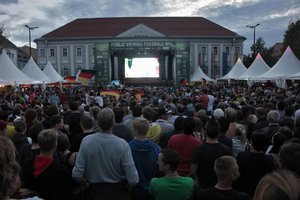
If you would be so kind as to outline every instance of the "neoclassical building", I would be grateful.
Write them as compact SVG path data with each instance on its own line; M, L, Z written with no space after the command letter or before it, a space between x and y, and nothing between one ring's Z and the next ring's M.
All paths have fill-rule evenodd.
M191 76L199 65L208 76L215 78L220 77L228 72L235 63L237 59L243 55L243 42L245 38L232 31L202 17L126 17L122 18L91 18L77 19L46 34L36 40L38 54L37 63L42 69L49 60L54 67L62 76L75 75L81 69L94 69L97 71L96 76L96 81L108 82L118 79L125 83L166 83L172 81L176 83L183 79L189 80Z

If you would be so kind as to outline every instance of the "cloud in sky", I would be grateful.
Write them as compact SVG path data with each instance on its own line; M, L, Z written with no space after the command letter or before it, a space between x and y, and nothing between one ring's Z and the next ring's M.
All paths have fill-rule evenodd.
M265 40L267 48L278 42L282 42L284 34L290 21L299 17L300 9L300 1L298 0L201 0L141 0L91 0L87 1L77 0L49 0L45 1L37 0L0 0L0 25L4 25L6 31L10 33L10 40L19 46L28 45L28 29L23 25L38 26L39 28L32 31L32 39L38 38L47 33L65 24L78 18L109 17L130 17L153 16L199 16L204 17L241 35L248 39L244 42L244 52L249 54L251 45L253 42L253 30L246 27L248 25L261 24L256 29L256 38L261 37Z

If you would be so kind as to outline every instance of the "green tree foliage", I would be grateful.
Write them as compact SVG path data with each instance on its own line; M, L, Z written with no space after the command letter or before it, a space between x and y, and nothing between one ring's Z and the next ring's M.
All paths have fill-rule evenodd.
M254 50L254 46L255 44L255 49L256 55L250 54L249 54L245 56L244 55L243 62L246 67L249 67L253 62L254 61L257 54L260 53L266 63L271 67L277 62L277 59L272 57L272 54L273 50L274 49L265 47L265 42L262 37L259 37L256 41L251 47L252 53Z
M284 42L283 40L284 46L283 51L285 50L287 46L291 46L290 47L294 53L297 57L299 60L300 58L300 19L295 20L291 21L288 27L288 28L285 33L284 38Z

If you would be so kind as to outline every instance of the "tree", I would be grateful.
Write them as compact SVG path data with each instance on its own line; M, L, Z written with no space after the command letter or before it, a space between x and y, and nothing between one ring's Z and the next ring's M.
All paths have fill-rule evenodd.
M5 31L5 29L4 25L0 25L0 48L2 46L4 41L6 40L4 39L6 39L11 35L9 33Z
M290 47L293 51L295 55L296 55L299 60L300 58L300 20L299 19L291 21L288 27L288 28L285 33L284 38L284 42L283 40L284 46L283 51L285 50L287 46L291 46Z
M249 55L244 56L243 62L245 66L249 67L253 62L254 61L257 54L260 53L265 62L271 67L277 62L277 59L273 57L272 56L273 49L265 47L265 42L262 37L260 37L256 40L255 44L254 43L251 47L252 52L254 49L254 45L255 45L255 49L256 55L251 54L253 55L247 54Z

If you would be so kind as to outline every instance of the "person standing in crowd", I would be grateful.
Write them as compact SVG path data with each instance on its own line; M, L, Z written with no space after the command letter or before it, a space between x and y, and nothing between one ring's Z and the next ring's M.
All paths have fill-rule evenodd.
M250 200L250 198L248 194L237 191L232 188L232 183L237 180L240 174L239 173L239 167L236 162L235 158L231 156L222 156L217 159L216 160L214 164L214 171L218 178L217 184L213 187L206 189L200 189L200 190L196 192L196 200L203 200L201 199L210 200L222 200L226 199L231 200Z
M226 135L227 137L232 139L235 135L238 124L237 120L238 114L237 110L231 107L228 107L225 111L225 117L229 120L230 124L228 129L226 133Z
M113 109L115 116L115 123L113 127L113 134L121 138L122 138L128 142L129 142L134 139L133 133L130 128L129 128L122 123L122 122L124 115L124 109L120 107L114 107Z
M251 141L250 152L240 152L237 157L237 162L239 166L240 172L240 177L235 184L235 188L240 191L245 192L252 196L258 183L263 176L268 173L272 172L274 168L274 161L273 157L264 153L264 150L266 145L267 139L266 135L259 132L255 132L252 134Z
M174 130L166 133L163 135L161 135L159 142L159 146L162 148L166 148L168 144L169 139L174 135L181 134L183 129L183 124L184 118L181 116L179 116L175 119L174 124Z
M156 176L158 171L157 160L158 155L160 151L159 146L149 139L147 138L147 134L149 127L149 123L147 119L140 117L134 119L133 124L135 139L130 142L129 143L134 161L136 167L139 175L139 183L134 187L132 191L132 195L134 200L148 200L148 191L150 184L151 179Z
M195 137L194 137L193 133L195 129L196 125L195 120L193 117L188 117L183 120L183 133L181 134L175 135L171 137L168 143L168 148L175 149L178 153L180 162L177 171L180 176L187 176L190 174L191 164L192 154L197 147L201 144L204 143L199 139Z
M156 120L156 124L158 124L161 128L161 135L162 135L173 130L174 130L174 128L173 124L168 123L167 121L170 115L170 113L173 111L166 109L168 108L159 108L157 113L158 119Z
M75 101L70 101L69 103L69 107L71 111L71 112L69 115L65 116L64 120L65 124L69 125L69 137L70 141L72 141L74 136L82 131L80 124L81 119L82 115L79 111L79 106L77 102Z
M30 189L38 193L38 196L44 199L50 200L63 199L70 199L72 195L72 190L76 185L71 176L64 167L54 160L53 155L56 150L57 144L57 133L51 129L45 129L39 133L38 137L38 141L40 148L40 154L35 157L30 164L28 164L24 172L28 174L28 185Z
M280 148L279 157L280 164L283 169L289 170L296 174L299 178L300 176L300 139L298 138L294 138L288 141Z
M95 132L93 129L93 119L90 117L86 116L82 116L81 121L80 123L82 128L83 132L78 134L74 136L73 140L71 142L71 151L75 152L79 152L79 149L82 141L84 137L91 134Z
M10 139L8 137L4 136L0 136L0 147L1 145L0 152L0 199L3 200L8 200L10 196L18 190L21 185L20 175L21 171L21 169L17 162L15 158L16 152L15 154L15 149L14 145Z
M188 200L192 198L194 188L193 179L189 177L183 177L179 176L177 172L177 168L179 163L179 156L175 150L169 149L162 149L158 157L159 170L165 173L165 176L161 178L153 178L150 183L149 194L157 200Z
M280 121L280 113L276 110L272 110L267 113L268 126L262 129L262 131L267 137L267 145L271 145L272 143L272 141L271 141L274 134L278 132L278 130L280 127L279 123Z
M154 115L156 115L156 113L154 109L150 106L145 106L142 110L142 114L144 118L146 118L149 122L149 128L147 133L147 137L157 144L159 143L161 136L161 128L157 123L153 122Z
M300 198L300 193L299 189L300 181L299 177L295 176L291 171L286 170L282 170L280 171L276 171L272 173L268 174L261 179L256 188L253 199L258 200L299 200Z
M217 158L221 156L227 155L231 155L231 150L226 146L218 142L217 138L219 134L219 128L217 123L215 120L209 119L207 122L205 129L206 129L207 139L206 143L198 146L193 153L192 158L191 172L191 176L195 177L200 188L206 188L213 187L217 183L217 179L216 175L214 171L214 163Z
M102 131L87 136L83 139L75 165L73 169L72 175L74 179L82 183L89 183L89 200L95 200L100 198L103 200L117 199L123 200L130 199L130 194L127 187L127 181L130 187L136 185L139 181L139 176L134 163L129 145L126 141L112 134L112 129L115 122L115 116L112 110L108 108L104 108L98 115L98 124Z

